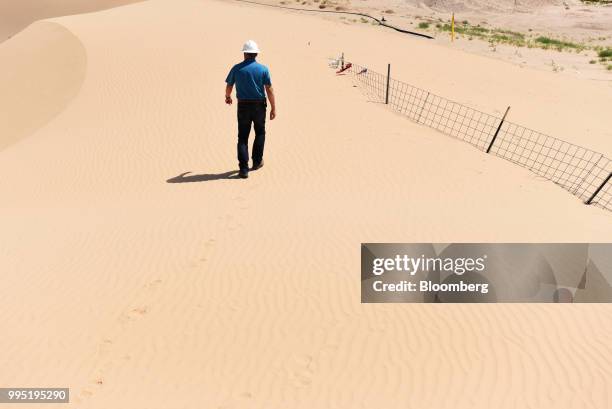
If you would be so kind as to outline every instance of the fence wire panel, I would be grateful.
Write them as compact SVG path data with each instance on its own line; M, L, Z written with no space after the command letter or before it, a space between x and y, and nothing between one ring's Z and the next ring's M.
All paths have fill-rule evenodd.
M353 64L349 72L353 72L368 95L379 102L385 102L386 86L386 76Z
M558 184L574 194L579 186L603 155L599 153L558 139L506 121L502 127L495 143L491 149L491 153L528 168L533 172Z
M536 174L554 182L586 202L597 192L591 203L608 210L612 210L612 183L609 176L612 171L612 161L599 153L541 133L507 121L503 122L501 118L476 110L400 81L390 78L388 86L388 102L391 107L417 123L425 125L453 137L463 140L483 151L488 149L498 128L502 124L490 153L527 168ZM350 69L354 79L377 101L385 102L387 94L387 76L354 63Z
M593 199L592 204L601 207L605 209L612 210L612 182L611 178L612 172L612 160L602 156L600 160L594 163L591 170L587 174L583 181L577 187L575 194L582 199L589 200L597 190L601 187L601 189Z

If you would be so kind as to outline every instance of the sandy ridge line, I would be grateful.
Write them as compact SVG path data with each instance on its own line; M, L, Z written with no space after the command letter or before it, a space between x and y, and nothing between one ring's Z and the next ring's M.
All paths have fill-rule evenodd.
M12 97L0 98L0 122L4 126L0 141L1 150L33 134L51 122L71 105L80 92L87 76L88 57L85 45L73 31L65 25L53 20L40 20L8 41L0 44L0 64L3 68L3 74L0 78L0 87L5 94ZM24 54L22 49L29 49L30 53Z
M369 18L375 21L380 25L385 27L390 28L401 33L409 34L429 39L434 39L434 37L424 34L403 29L390 25L370 15L363 13L342 11L326 10L306 9L291 7L262 3L257 2L248 0L235 0L235 1L254 4L258 5L278 8L290 10L303 11L308 12L329 13L340 14L355 15Z

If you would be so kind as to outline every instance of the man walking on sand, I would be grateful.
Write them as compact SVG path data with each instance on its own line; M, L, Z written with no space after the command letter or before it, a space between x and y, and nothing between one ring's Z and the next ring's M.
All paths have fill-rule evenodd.
M255 60L259 50L257 44L249 39L243 46L244 61L233 66L226 79L225 103L229 105L233 103L231 96L234 84L236 84L238 105L237 111L238 129L238 136L237 151L240 170L238 175L242 178L247 178L249 170L248 163L249 158L248 149L248 140L252 122L254 126L255 134L252 155L253 165L251 169L256 170L263 166L263 158L265 139L265 126L267 102L266 93L271 104L270 121L276 117L275 104L275 99L268 68Z

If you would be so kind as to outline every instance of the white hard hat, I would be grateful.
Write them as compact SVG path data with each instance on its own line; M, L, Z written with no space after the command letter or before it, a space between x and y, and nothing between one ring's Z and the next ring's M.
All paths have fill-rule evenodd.
M244 43L242 50L243 53L259 53L260 51L256 42L252 40L249 40Z

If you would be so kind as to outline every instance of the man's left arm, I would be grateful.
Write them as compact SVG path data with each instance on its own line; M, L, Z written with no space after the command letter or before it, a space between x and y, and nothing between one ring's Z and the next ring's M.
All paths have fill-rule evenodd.
M271 107L270 116L270 120L275 119L276 115L276 104L274 90L273 91L269 70L266 68L264 75L264 85L266 93L270 102Z
M265 89L271 106L270 115L270 120L274 120L276 116L276 103L275 98L274 91L271 85L265 85Z

